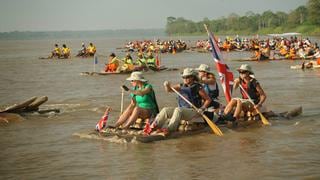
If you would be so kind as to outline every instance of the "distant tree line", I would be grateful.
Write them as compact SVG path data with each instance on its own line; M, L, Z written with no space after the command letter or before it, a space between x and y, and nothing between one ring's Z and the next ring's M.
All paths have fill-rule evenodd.
M227 17L223 17L219 19L210 20L206 18L199 22L194 22L190 20L185 19L182 17L167 17L166 32L169 35L173 35L200 34L204 34L205 30L203 24L207 24L210 30L216 33L221 34L235 34L270 33L281 33L289 31L295 31L312 35L320 35L320 0L309 0L306 6L300 6L294 10L288 13L282 12L278 12L266 11L261 14L256 14L251 11L247 12L244 16L240 16L234 13L231 14Z

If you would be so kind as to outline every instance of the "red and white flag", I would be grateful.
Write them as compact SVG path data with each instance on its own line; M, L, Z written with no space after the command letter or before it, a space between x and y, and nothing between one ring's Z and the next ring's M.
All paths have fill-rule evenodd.
M96 126L96 130L99 132L105 127L108 119L110 108L107 108L104 114L99 121Z
M218 47L216 39L214 37L213 33L208 30L206 25L205 25L209 38L209 42L212 48L212 55L214 60L216 64L216 66L224 93L226 98L227 103L228 102L231 100L232 96L231 97L232 91L234 78L232 72L227 65L223 60L219 47Z

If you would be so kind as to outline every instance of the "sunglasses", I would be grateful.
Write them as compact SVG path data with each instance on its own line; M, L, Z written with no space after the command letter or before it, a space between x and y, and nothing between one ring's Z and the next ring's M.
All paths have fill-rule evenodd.
M181 78L185 79L188 79L192 77L193 76L185 76Z
M244 74L248 72L249 71L239 71L240 74Z

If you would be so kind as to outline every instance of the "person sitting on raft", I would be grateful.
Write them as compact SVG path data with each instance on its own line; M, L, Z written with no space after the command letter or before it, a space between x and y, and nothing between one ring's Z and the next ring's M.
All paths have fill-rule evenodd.
M92 44L94 43L90 43L88 47L86 48L86 52L87 56L94 56L94 55L96 52L96 47Z
M196 70L198 71L199 83L201 83L203 86L205 91L209 96L211 99L211 103L208 107L212 107L214 111L219 109L220 108L220 104L221 103L217 102L219 94L219 90L217 82L216 84L216 79L214 73L210 71L210 67L209 66L205 64L201 64ZM205 116L206 114L209 119L213 119L214 113L215 112L205 112Z
M154 121L151 126L156 129L161 129L167 132L169 131L172 132L177 130L181 120L191 120L196 117L199 117L199 113L203 113L205 109L209 107L211 100L209 96L206 93L202 85L198 83L198 79L197 75L194 70L190 68L185 68L182 75L183 83L174 85L172 85L167 81L164 82L165 90L168 92L175 92L170 88L173 88L179 92L194 105L199 108L199 112L195 110L184 100L179 96L178 99L178 107L164 107L156 117Z
M138 53L137 58L135 62L136 65L135 66L134 70L138 71L147 70L146 60L143 55L143 53Z
M81 48L78 52L79 53L75 56L80 57L85 57L86 55L86 48L85 43L82 43Z
M106 64L105 65L105 72L117 72L118 66L119 66L119 62L120 60L116 57L115 53L111 53L109 56L109 60L107 61L110 61Z
M156 64L156 60L153 55L152 52L148 52L146 61L147 63L147 67L152 70L156 71L158 69Z
M133 62L133 60L130 54L131 53L127 53L125 58L123 58L122 62L124 63L121 65L120 70L122 72L129 72L133 71L134 67Z
M260 46L259 51L257 54L257 59L260 60L268 60L270 57L271 52L269 44L268 43L264 45L262 45Z
M48 57L51 58L55 58L53 57L60 58L61 54L61 50L58 45L59 44L55 44L55 46L52 52L51 51L51 56Z
M133 88L134 89L130 90L131 94L131 102L127 108L124 112L119 118L116 122L114 126L117 127L122 126L122 128L128 128L132 124L139 118L143 119L147 119L154 118L159 112L158 106L154 90L151 84L149 84L145 78L143 76L142 72L132 72L130 77L126 80L130 81Z
M235 79L234 82L233 88L234 90L240 86L240 92L242 96L242 98L233 98L227 105L224 110L222 117L220 117L221 120L238 121L243 110L245 116L247 112L254 112L255 109L260 109L265 101L266 99L266 95L259 82L254 78L253 73L251 66L250 66L246 64L242 64L239 69L237 69L240 75L240 77ZM233 110L235 108L233 115L233 116L230 114ZM252 99L253 103L248 99ZM243 88L246 92L245 92L241 89Z
M60 58L62 58L67 59L71 57L71 52L70 48L67 47L66 44L63 44L61 51L62 53Z

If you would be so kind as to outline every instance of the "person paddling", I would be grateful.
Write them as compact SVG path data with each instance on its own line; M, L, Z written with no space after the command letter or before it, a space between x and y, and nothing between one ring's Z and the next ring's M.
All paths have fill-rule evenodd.
M121 126L126 129L132 124L139 118L146 119L154 118L159 111L154 90L152 85L148 83L146 79L143 76L142 72L132 72L130 76L127 80L130 81L133 88L130 90L131 102L127 108L124 112L119 118L116 122L114 126L117 127Z
M260 109L265 101L267 97L259 82L257 81L253 75L254 74L251 67L247 64L242 64L239 69L237 69L240 75L239 78L234 79L234 89L238 88L240 85L240 92L242 96L242 98L234 98L229 102L224 110L224 115L223 113L222 119L230 120L232 121L241 119L240 118L241 111L245 112L245 116L247 111L252 112L256 109ZM235 109L233 115L231 119L229 117L229 113L233 112L234 107ZM253 103L249 100L252 99Z
M182 119L187 120L191 120L196 117L200 117L198 113L203 113L204 110L210 106L211 100L209 96L206 93L202 85L197 82L198 78L194 70L190 68L185 68L182 75L183 83L174 85L172 85L167 81L164 82L165 90L168 92L175 92L171 88L175 89L177 91L190 101L194 105L202 112L198 112L191 107L186 101L179 96L178 99L178 107L164 107L157 116L154 123L155 128L161 129L165 131L176 131Z
M218 84L216 83L216 79L214 73L210 71L210 67L209 66L205 64L201 64L196 70L198 71L199 83L201 83L203 86L205 91L209 96L211 98L211 102L209 107L212 107L214 111L215 110L218 110L220 106L220 103L216 100L218 100L219 92ZM205 112L206 115L211 119L213 119L214 112Z

